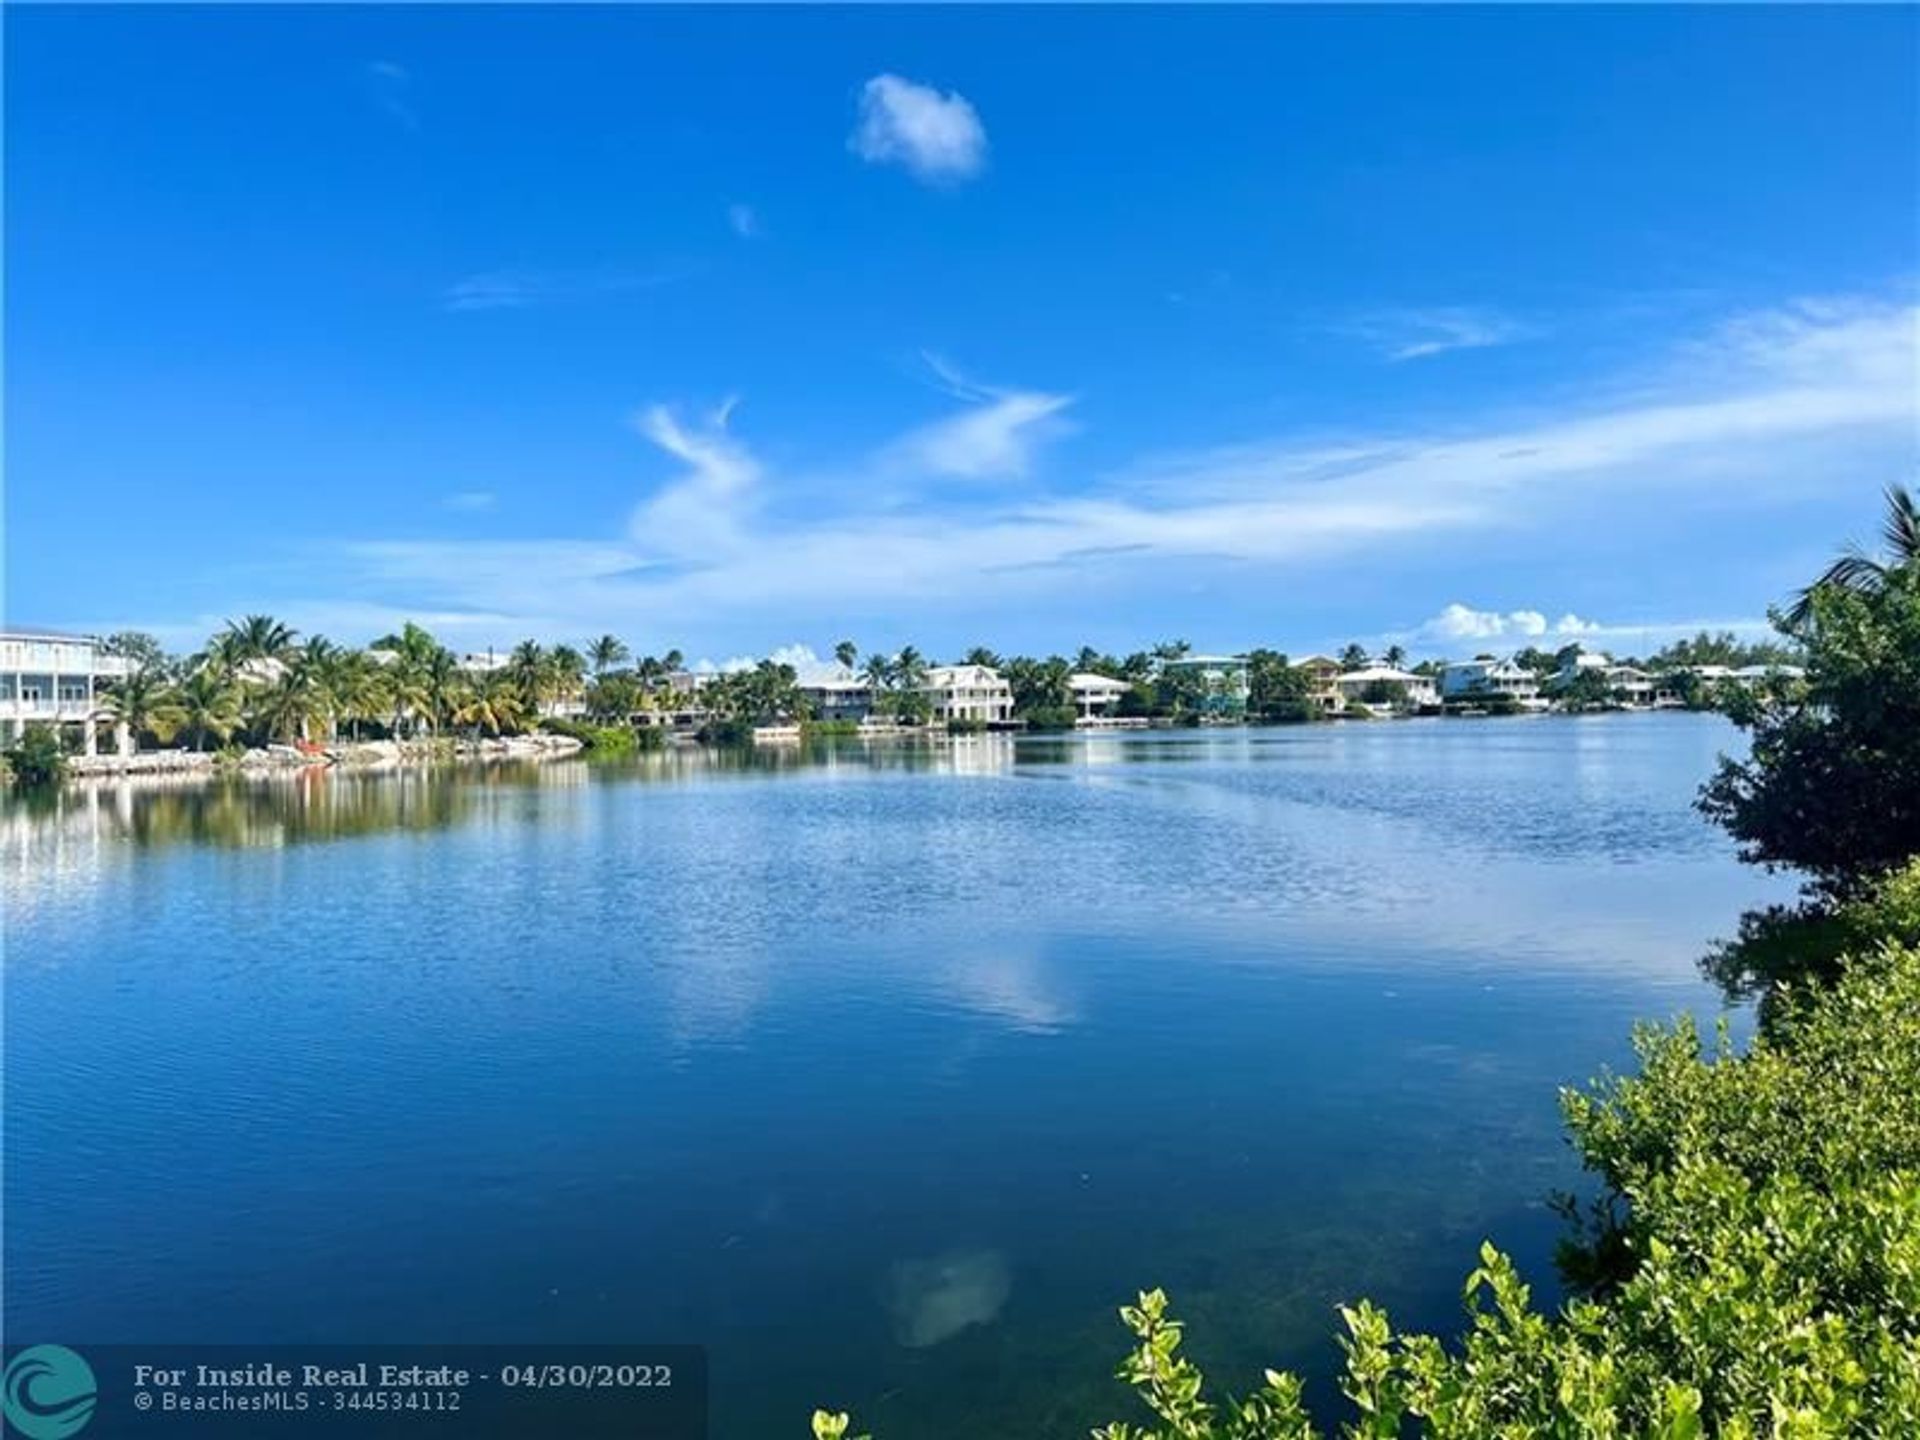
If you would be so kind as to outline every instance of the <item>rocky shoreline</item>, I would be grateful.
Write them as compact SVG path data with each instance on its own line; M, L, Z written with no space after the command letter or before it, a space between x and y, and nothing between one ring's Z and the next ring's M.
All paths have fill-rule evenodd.
M77 756L68 761L68 774L77 778L138 775L253 774L333 767L371 769L455 761L512 759L539 760L565 757L580 752L583 743L570 736L541 734L506 738L339 742L311 751L283 744L247 750L238 755L173 749L122 755Z

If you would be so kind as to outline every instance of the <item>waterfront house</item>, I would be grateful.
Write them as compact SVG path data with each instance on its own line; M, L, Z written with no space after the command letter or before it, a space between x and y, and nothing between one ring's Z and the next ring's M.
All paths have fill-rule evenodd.
M1753 688L1767 682L1782 680L1803 680L1806 674L1804 667L1784 664L1762 664L1742 667L1732 670L1730 679L1747 688Z
M809 706L813 718L822 721L866 721L872 713L874 700L872 685L848 667L834 662L802 667L796 676L796 685Z
M1069 675L1068 682L1076 712L1076 724L1083 727L1091 727L1114 723L1117 719L1120 706L1132 688L1127 683L1105 675L1082 672Z
M13 744L29 724L46 724L70 736L77 736L82 754L97 754L99 726L111 720L100 699L101 682L125 675L129 668L124 659L103 654L97 638L41 629L29 628L0 632L0 743ZM133 739L123 725L114 727L115 750L130 753Z
M929 699L932 720L939 723L983 724L989 726L1003 726L1011 723L1013 703L1010 686L997 670L981 665L933 666L927 673L922 689Z
M1389 713L1397 709L1426 707L1439 704L1439 693L1431 677L1380 664L1339 673L1333 680L1333 687L1341 698L1342 707L1359 704L1377 714Z
M1483 655L1470 661L1449 663L1442 668L1439 687L1441 699L1446 703L1469 705L1476 701L1505 696L1524 709L1535 710L1545 708L1539 696L1540 684L1534 672L1512 660Z
M1618 663L1604 653L1577 647L1560 668L1548 680L1545 688L1551 693L1565 690L1586 674L1597 674L1613 697L1624 704L1642 706L1653 705L1661 692L1650 673L1633 666Z
M1804 667L1785 664L1762 664L1737 667L1714 664L1703 664L1685 667L1674 674L1690 676L1701 692L1708 694L1726 687L1736 687L1751 690L1773 681L1805 679Z
M1203 718L1221 720L1243 720L1246 715L1250 690L1249 666L1245 656L1189 654L1161 661L1162 674L1187 674L1199 680L1197 707Z
M1340 663L1331 657L1316 654L1304 657L1293 664L1293 668L1305 676L1307 684L1307 701L1322 714L1337 714L1345 707L1345 699L1337 682L1342 670Z

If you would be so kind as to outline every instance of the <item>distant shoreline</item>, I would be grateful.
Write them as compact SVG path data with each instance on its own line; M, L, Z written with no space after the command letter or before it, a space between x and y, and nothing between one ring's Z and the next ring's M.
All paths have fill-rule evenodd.
M356 774L502 760L535 762L588 757L593 749L572 736L546 733L507 737L349 741L306 750L284 745L248 749L236 756L231 751L153 750L128 755L70 756L66 779L76 781L161 777L178 780L258 777L338 770ZM1547 719L1629 714L1710 714L1716 711L1664 708L1576 711L1520 711L1509 714L1438 714L1364 718L1337 716L1311 722L1219 721L1195 725L1161 723L1141 726L1102 725L1053 729L948 730L939 726L891 726L856 732L827 729L817 733L771 734L745 742L755 746L826 743L976 742L988 738L1057 740L1198 731L1315 730L1329 724L1377 725L1381 719ZM737 747L699 739L691 733L670 735L670 747L703 750Z

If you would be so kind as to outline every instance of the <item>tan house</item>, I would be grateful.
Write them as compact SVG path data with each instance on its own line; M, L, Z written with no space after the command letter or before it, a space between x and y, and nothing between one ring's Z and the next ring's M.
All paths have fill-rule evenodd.
M1292 668L1307 676L1308 686L1307 696L1309 703L1324 713L1337 714L1345 707L1345 699L1337 682L1342 670L1340 663L1331 657L1316 654L1307 656L1294 663Z

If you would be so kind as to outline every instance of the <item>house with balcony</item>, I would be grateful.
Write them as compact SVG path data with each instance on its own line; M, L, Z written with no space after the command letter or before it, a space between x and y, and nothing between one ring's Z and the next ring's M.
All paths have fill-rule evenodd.
M1196 708L1203 719L1226 722L1245 720L1250 693L1250 673L1247 658L1242 655L1211 655L1190 654L1161 661L1162 675L1186 675L1196 680Z
M1613 698L1624 705L1642 707L1654 705L1662 690L1652 675L1634 666L1618 663L1602 652L1580 648L1575 650L1556 672L1548 679L1544 688L1550 695L1566 690L1584 676L1597 675Z
M1482 655L1470 661L1449 663L1441 669L1439 689L1441 701L1449 705L1470 706L1478 701L1503 699L1523 709L1536 712L1547 707L1541 698L1539 680L1535 673L1511 659Z
M1009 726L1012 722L1013 701L1009 684L998 671L987 666L962 664L930 667L921 688L929 699L932 721L942 724L958 722L964 726L983 725L990 727Z
M872 684L844 664L831 663L800 668L796 678L796 685L816 720L834 722L865 722L872 714L875 699Z
M1345 699L1337 682L1342 670L1339 660L1315 653L1292 663L1292 668L1304 675L1307 683L1307 701L1322 714L1337 714L1345 707Z
M1439 692L1432 677L1381 664L1376 664L1337 673L1331 684L1341 700L1341 707L1358 706L1381 715L1434 706L1439 703Z
M103 654L97 638L41 629L29 628L0 632L0 744L13 744L30 724L50 724L87 756L98 753L99 730L112 723L101 693L104 682L126 675L128 667L124 659ZM113 726L114 745L121 754L132 750L132 738L123 726Z
M1069 676L1068 683L1076 713L1076 725L1082 728L1095 728L1120 723L1119 709L1132 687L1125 682L1106 675L1080 672Z
M1750 688L1779 681L1805 680L1806 672L1804 667L1788 664L1761 664L1739 667L1733 670L1730 677L1734 683Z

